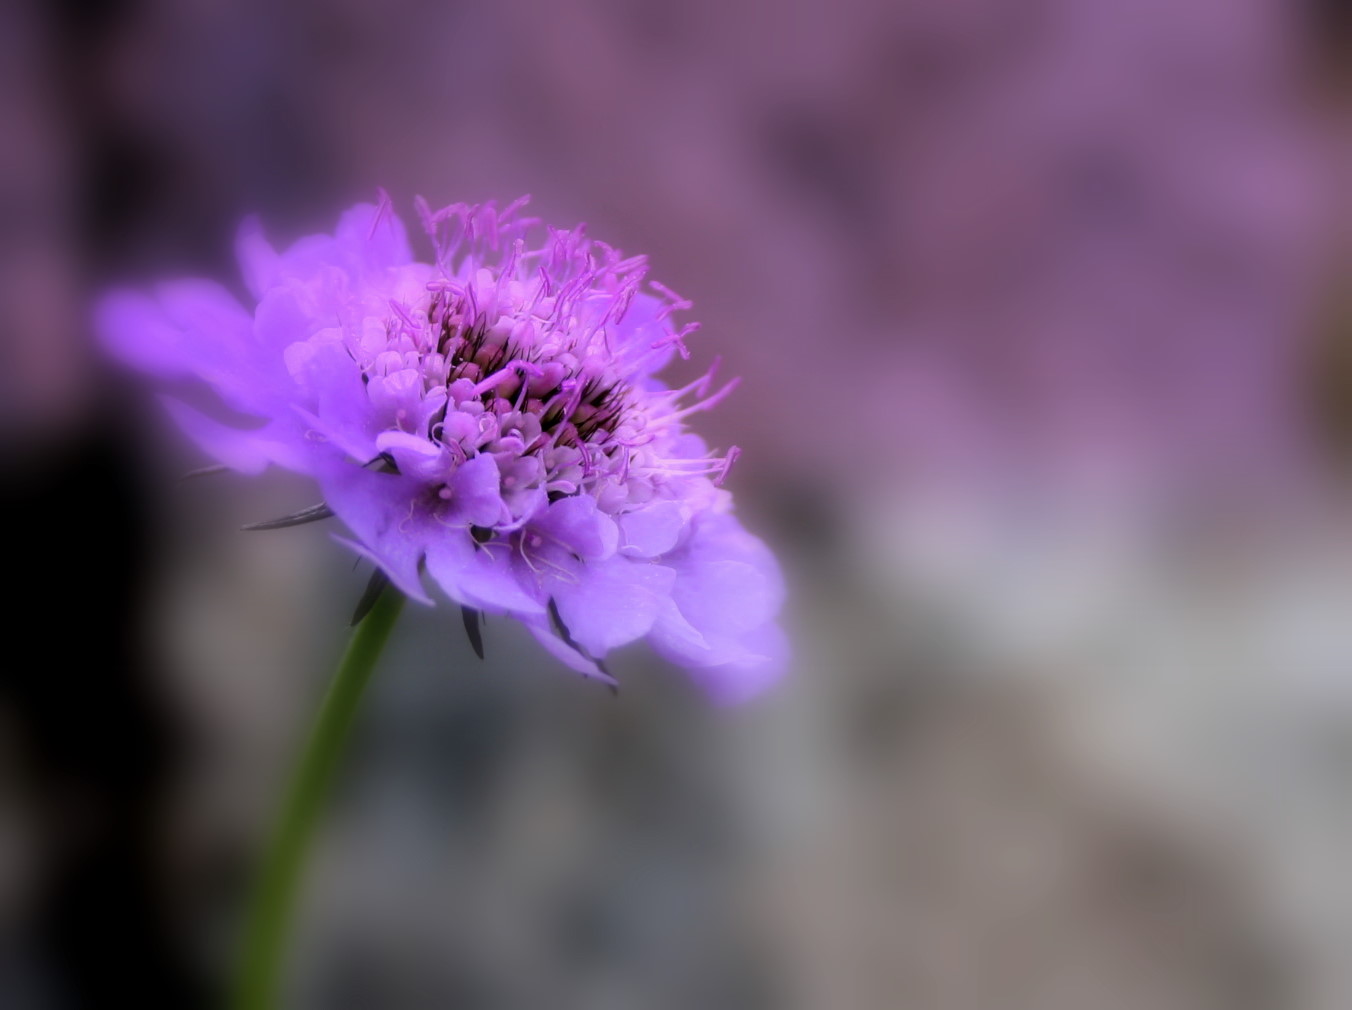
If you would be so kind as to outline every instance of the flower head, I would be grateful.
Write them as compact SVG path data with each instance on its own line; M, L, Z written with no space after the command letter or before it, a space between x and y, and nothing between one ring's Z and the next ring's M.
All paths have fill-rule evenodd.
M698 327L677 328L670 317L690 304L646 277L646 259L626 256L576 230L551 230L520 214L524 199L500 211L490 204L417 209L436 253L431 264L414 260L402 224L383 195L378 205L357 205L343 215L334 234L306 237L278 254L251 220L242 227L237 249L252 308L213 282L187 281L159 286L154 297L125 291L108 298L101 311L101 333L120 356L155 375L204 381L234 418L211 417L176 400L166 401L178 424L217 462L246 473L274 464L314 477L330 510L351 530L350 547L372 560L406 595L427 603L424 574L464 608L518 617L564 662L590 676L610 680L601 658L615 647L644 636L723 701L744 697L775 677L786 653L775 619L783 595L780 575L770 551L737 522L722 482L739 450L713 453L683 426L687 416L717 404L736 383L714 383L714 369L690 385L670 390L654 376Z

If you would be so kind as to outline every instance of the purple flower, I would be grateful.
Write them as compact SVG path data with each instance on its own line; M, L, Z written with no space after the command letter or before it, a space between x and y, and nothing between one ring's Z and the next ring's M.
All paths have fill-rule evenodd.
M351 547L374 562L407 596L427 603L423 573L463 607L520 618L560 660L589 676L610 680L600 661L609 650L644 636L721 701L741 700L775 678L787 656L775 619L784 591L775 558L733 517L730 493L719 487L738 451L715 454L683 427L686 416L714 405L736 385L713 386L713 370L686 387L671 390L654 377L697 327L675 328L670 316L689 304L661 285L644 283L647 265L575 230L544 229L518 214L524 199L499 212L492 204L417 210L436 251L432 264L414 260L402 225L383 195L379 205L359 205L344 213L334 235L307 236L278 254L251 220L241 228L237 251L254 306L248 308L219 285L201 279L161 285L153 297L124 291L107 298L100 312L100 332L122 359L163 378L196 379L213 389L223 409L211 417L177 400L166 401L179 426L219 463L248 474L274 464L314 477L328 506L352 532Z

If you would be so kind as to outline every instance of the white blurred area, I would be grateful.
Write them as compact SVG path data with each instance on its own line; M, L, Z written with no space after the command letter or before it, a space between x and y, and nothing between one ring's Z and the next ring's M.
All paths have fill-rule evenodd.
M1091 509L1009 508L1009 503L939 494L929 503L911 487L857 518L853 557L881 596L922 617L927 639L977 697L985 693L1035 710L1042 756L1073 769L1063 799L1073 805L1079 789L1092 794L1094 804L1134 811L1138 828L1173 840L1176 858L1196 860L1198 877L1220 876L1241 908L1213 925L1249 937L1288 972L1286 994L1253 1004L1330 1008L1347 1005L1352 983L1346 952L1352 942L1352 676L1352 548L1336 513L1295 529L1287 522L1232 525L1219 513L1183 535L1133 517ZM1079 995L1063 1003L1033 999L1030 1006L1204 1005L1176 995L1144 1003L1135 984L1125 982L1116 1002ZM999 864L1005 839L997 828L987 857Z

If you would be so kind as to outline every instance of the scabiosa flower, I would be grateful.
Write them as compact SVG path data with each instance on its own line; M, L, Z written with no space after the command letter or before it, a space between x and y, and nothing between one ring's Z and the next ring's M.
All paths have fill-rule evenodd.
M279 254L251 219L241 229L237 248L251 308L211 281L193 280L161 285L154 295L118 292L102 305L99 329L124 360L164 378L200 380L214 390L223 410L212 417L175 399L165 401L180 427L221 465L250 474L274 464L315 478L324 503L271 526L336 515L353 534L347 542L409 597L429 604L424 574L469 614L508 614L521 620L554 655L586 675L612 682L601 661L608 651L645 635L660 654L684 666L718 701L742 700L777 676L787 653L776 619L784 589L774 557L735 517L723 481L739 450L714 453L683 425L686 418L719 402L736 383L714 386L714 368L695 383L671 390L655 377L697 326L676 327L671 316L690 304L646 277L646 259L623 255L577 229L556 231L520 214L524 198L500 211L492 204L416 208L436 253L430 263L414 260L402 225L383 193L377 205L357 205L343 215L334 234L306 237Z

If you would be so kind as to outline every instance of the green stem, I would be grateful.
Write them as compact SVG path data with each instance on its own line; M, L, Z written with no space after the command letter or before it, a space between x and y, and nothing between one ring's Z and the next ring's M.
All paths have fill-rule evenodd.
M242 964L232 1005L238 1010L275 1010L285 941L308 845L365 687L400 612L405 597L389 586L355 629L321 709L294 775L287 801L264 859L246 926Z

